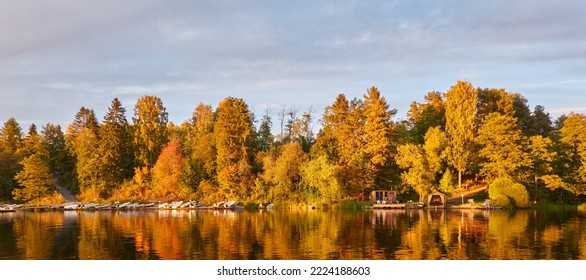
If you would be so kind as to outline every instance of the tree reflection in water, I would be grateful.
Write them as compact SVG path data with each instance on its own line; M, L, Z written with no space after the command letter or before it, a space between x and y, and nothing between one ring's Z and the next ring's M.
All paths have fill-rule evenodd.
M186 211L182 210L112 211L22 212L0 213L0 259L7 259L192 259L430 259L586 259L585 214L575 211L550 211L526 210L513 212L495 211L430 209L426 210L384 210L364 211L295 209L278 211Z

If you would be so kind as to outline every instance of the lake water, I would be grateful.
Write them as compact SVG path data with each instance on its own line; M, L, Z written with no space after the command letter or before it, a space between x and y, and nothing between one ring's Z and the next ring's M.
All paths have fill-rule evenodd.
M0 259L80 259L103 260L127 259L132 260L157 259L266 260L285 259L289 260L310 259L318 260L333 259L409 259L413 260L428 259L523 259L586 259L586 213L575 211L522 210L517 212L469 210L371 210L360 211L340 210L304 210L241 211L181 210L26 212L0 213Z

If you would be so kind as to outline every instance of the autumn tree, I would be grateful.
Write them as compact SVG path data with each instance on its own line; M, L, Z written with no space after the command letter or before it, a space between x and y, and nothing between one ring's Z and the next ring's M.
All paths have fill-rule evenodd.
M15 118L11 117L5 122L3 126L0 130L0 149L7 153L11 154L15 154L22 144L22 140L23 136L22 130Z
M322 127L317 137L316 142L312 147L311 154L315 157L323 155L335 164L339 164L345 161L341 158L342 148L342 144L351 137L345 135L348 130L344 128L349 124L347 122L350 118L350 105L344 94L339 94L333 104L326 107L321 121Z
M237 198L244 199L248 192L253 180L251 162L253 138L252 137L254 133L251 114L246 103L242 99L230 97L221 101L218 106L216 113L217 117L214 127L214 140L217 153L216 161L217 173L217 182L219 187L219 191L227 197L233 199Z
M133 128L133 141L135 149L135 156L138 166L143 167L152 168L159 156L161 150L168 140L167 129L168 119L168 115L162 101L159 97L146 95L138 99L134 107Z
M475 132L475 123L478 93L469 82L459 81L446 93L446 131L449 141L448 143L447 156L448 163L458 171L458 185L461 189L462 177L462 173L468 169L470 160L472 156Z
M365 192L373 183L373 174L366 171L368 160L365 151L365 130L364 126L365 122L364 104L362 100L358 99L354 99L349 102L348 113L343 124L338 132L337 139L337 143L339 159L338 164L338 174L340 181L348 193L350 197L361 199L365 197Z
M23 159L32 155L37 154L41 156L43 160L48 161L48 154L45 146L42 144L41 135L38 134L35 123L30 125L27 135L23 139L21 147L17 150L17 154L20 159Z
M286 142L296 142L300 144L304 151L309 152L310 148L314 144L315 140L314 134L312 128L312 123L313 119L312 112L311 108L306 112L305 112L299 117L292 114L287 127Z
M181 179L183 167L185 161L183 155L179 139L175 136L163 149L155 165L152 170L152 182L151 197L161 199L178 199L188 197L190 192L182 183Z
M43 159L41 154L33 154L24 159L20 162L23 168L15 177L15 178L23 188L14 188L13 195L16 200L21 200L26 201L37 200L50 193L53 188L52 183L52 177L48 165Z
M82 130L86 130L86 129L90 130L94 134L98 134L99 127L99 123L97 118L93 109L87 108L82 106L76 114L72 123L68 127L68 134L73 135Z
M364 152L367 159L366 166L366 171L373 175L369 183L371 188L382 185L387 185L390 179L389 168L394 163L392 160L396 151L395 127L391 119L396 113L396 109L390 110L387 102L385 98L381 96L379 90L375 87L371 87L364 96L364 113L365 117L364 130Z
M105 188L103 182L99 181L99 168L100 156L97 150L99 141L98 140L99 124L93 110L82 106L76 114L72 123L68 126L65 138L67 142L67 150L74 160L75 164L75 181L72 187L74 191L78 190L87 194L87 198L97 199Z
M443 153L446 146L446 137L439 127L435 127L428 130L425 136L424 145L411 143L399 145L396 160L398 165L405 170L401 175L402 181L413 188L419 196L421 202L431 190L438 190L438 175L442 168L443 157Z
M552 164L558 154L553 149L553 141L550 139L537 134L536 136L530 137L528 151L530 162L530 172L532 173L534 188L534 197L536 197L538 184L540 181L544 182L549 189L554 189L558 187L561 179L558 175L551 173L553 172L553 168Z
M329 204L334 203L342 199L344 191L342 185L337 176L336 167L328 161L327 157L322 155L302 165L300 171L302 182L303 192L309 202L325 203Z
M18 184L13 178L21 168L18 163L19 159L17 152L21 147L23 135L19 123L13 118L11 118L5 122L0 132L0 199L10 199L12 195L12 190Z
M571 113L563 122L560 132L562 148L564 151L565 155L561 155L566 159L561 176L563 180L563 185L561 186L575 194L586 194L586 115L583 114Z
M503 115L499 113L491 113L485 118L481 128L478 131L477 141L481 148L478 155L483 158L482 169L482 174L486 176L490 181L503 177L511 177L522 180L520 172L523 168L529 165L528 158L524 151L524 139L518 126L516 118L510 115Z
M210 185L210 182L215 180L216 153L214 137L214 113L211 106L200 103L194 110L192 118L187 124L187 132L184 147L185 159L183 180L185 185L190 186L193 190L197 190L199 185L203 182L208 182L205 184Z
M118 98L114 98L105 116L102 124L99 130L99 141L97 151L100 156L99 162L100 180L104 181L108 190L110 190L121 185L124 180L131 177L133 173L133 163L132 142L128 123L125 114L126 111Z
M491 113L499 113L505 115L507 114L512 115L514 114L513 99L513 95L509 94L503 89L487 88L483 89L477 88L478 95L477 102L477 111L476 118L475 122L476 126L480 126L485 118Z
M301 144L296 142L292 142L277 147L274 151L265 155L263 159L263 169L264 171L261 177L269 187L269 192L268 197L272 200L282 200L290 198L291 195L299 189L299 184L301 180L301 168L308 158L307 154L303 150Z

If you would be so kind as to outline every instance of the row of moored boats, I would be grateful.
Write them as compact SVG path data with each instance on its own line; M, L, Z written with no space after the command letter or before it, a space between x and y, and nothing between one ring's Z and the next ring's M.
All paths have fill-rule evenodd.
M36 209L51 209L74 210L130 210L153 209L163 210L186 209L229 209L236 210L245 208L244 206L234 201L222 202L218 202L211 205L204 205L197 201L179 201L156 203L152 202L146 203L130 202L102 204L94 203L68 203L56 206L32 207ZM5 212L12 212L21 209L28 209L30 208L25 208L23 204L4 204L0 206L0 211Z
M0 204L0 212L13 212L17 210L18 209L20 209L25 205L21 204Z

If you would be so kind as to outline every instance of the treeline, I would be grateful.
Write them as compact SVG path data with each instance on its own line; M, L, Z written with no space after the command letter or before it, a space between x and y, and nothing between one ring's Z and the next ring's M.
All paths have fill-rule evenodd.
M579 202L586 191L586 115L572 113L553 121L542 105L531 110L523 96L500 89L474 88L469 82L459 81L446 92L429 92L422 103L413 102L405 120L395 120L396 112L375 87L369 88L362 98L349 99L341 93L326 109L320 119L321 130L315 136L312 127L314 117L311 111L300 113L294 108L281 108L275 125L270 111L257 120L243 99L230 97L222 100L214 110L211 105L201 103L195 107L192 118L179 125L170 123L162 100L155 96L143 96L136 101L130 123L125 109L116 97L100 123L93 109L82 107L65 130L57 125L47 124L39 131L33 124L25 134L14 117L7 120L0 131L0 200L38 202L54 194L53 177L87 202L125 200L164 201L176 199L193 199L209 202L236 200L243 202L282 202L331 203L347 200L365 200L371 190L392 188L405 197L421 198L433 191L449 193L475 185L490 184L490 196L496 204L522 207L532 200L562 202Z

